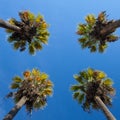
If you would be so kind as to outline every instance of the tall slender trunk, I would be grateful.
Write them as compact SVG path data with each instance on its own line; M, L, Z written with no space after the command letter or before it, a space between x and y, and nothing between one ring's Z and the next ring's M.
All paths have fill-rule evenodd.
M0 19L0 27L1 27L15 31L20 32L21 29L18 27L14 25L11 25L10 23L3 21L5 20Z
M27 97L23 96L20 100L10 111L3 119L4 120L12 120L17 113L25 103L27 99Z
M117 21L112 22L106 26L105 25L105 29L104 27L100 32L101 35L104 35L102 34L107 35L105 34L110 33L114 32L115 29L119 27L120 27L120 20L115 20Z
M106 116L108 120L116 120L116 119L108 109L106 106L98 96L94 96L96 97L94 98L96 102L101 109L104 113Z

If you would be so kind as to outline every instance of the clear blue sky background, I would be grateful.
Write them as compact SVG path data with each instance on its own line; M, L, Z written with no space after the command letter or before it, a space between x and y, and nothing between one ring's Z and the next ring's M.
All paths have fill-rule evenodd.
M92 13L96 15L102 11L106 11L109 19L120 19L119 11L120 9L120 0L63 0L59 1L55 0L1 0L0 7L0 18L7 20L12 17L19 19L18 12L22 10L29 10L35 14L41 13L44 17L46 21L50 24L49 30L50 34L49 42L47 46L44 46L44 50L37 52L35 56L28 55L28 51L24 52L14 51L11 46L7 41L7 35L4 30L5 29L0 28L0 90L0 118L1 120L8 111L12 108L14 104L12 99L4 99L4 96L10 91L9 87L13 76L17 75L21 75L24 70L28 69L33 70L31 69L35 67L48 74L49 74L50 78L54 84L54 93L52 97L48 98L48 105L44 110L34 111L31 118L27 115L24 106L17 115L14 120L60 120L104 120L106 119L101 111L92 111L92 113L88 113L84 112L80 105L72 98L72 93L69 89L71 85L76 83L73 78L73 74L75 74L84 69L90 67L101 70L107 73L108 76L114 80L114 86L116 89L116 95L113 100L113 107L110 109L117 119L118 120L120 119L120 112L119 108L120 100L120 93L119 95L120 87L120 41L109 44L109 46L104 54L95 53L91 54L88 49L82 50L78 42L79 36L75 34L77 26L80 22L84 23L84 18L87 14ZM118 28L116 34L120 35L120 31Z

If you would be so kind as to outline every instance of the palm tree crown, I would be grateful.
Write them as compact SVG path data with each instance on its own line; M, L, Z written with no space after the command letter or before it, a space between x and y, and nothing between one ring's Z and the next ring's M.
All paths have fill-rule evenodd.
M41 50L42 48L42 44L47 44L49 35L49 33L47 29L48 28L48 24L45 21L42 15L38 14L40 15L36 16L32 13L28 11L21 11L23 12L19 12L20 20L22 21L17 21L16 19L12 18L8 21L11 25L14 25L20 28L20 29L19 33L18 31L15 31L8 29L5 31L10 34L8 40L9 42L13 44L15 50L16 49L20 49L18 50L23 51L25 50L27 45L29 46L29 52L30 54L34 54L36 50Z
M72 86L71 89L73 91L73 95L74 99L75 99L80 103L82 103L82 106L85 111L90 111L90 108L96 109L100 109L96 102L95 101L95 96L97 96L102 100L104 104L109 106L110 104L111 106L111 96L114 95L115 91L113 87L112 86L113 83L110 78L107 78L106 74L103 72L98 70L94 70L94 69L89 68L85 71L83 71L73 77L77 80L78 84Z
M84 24L79 24L78 27L77 34L81 36L79 40L80 44L81 44L82 48L89 48L91 52L97 52L95 51L104 52L105 48L107 47L107 43L109 42L113 42L117 40L118 38L119 37L113 34L113 33L116 29L117 28L112 29L109 31L105 33L102 32L102 30L103 30L112 23L114 23L114 21L112 20L107 20L106 15L106 13L105 12L101 12L98 16L97 19L94 15L90 14L85 17L86 23Z
M52 82L48 79L48 75L45 73L43 73L36 69L33 69L31 72L28 70L23 73L23 78L18 77L20 76L15 76L13 79L13 83L11 84L11 88L16 90L13 93L13 98L16 104L24 95L27 99L25 103L27 111L30 112L34 109L36 109L43 108L47 103L47 98L46 100L47 96L53 95L52 94L52 86L53 86Z

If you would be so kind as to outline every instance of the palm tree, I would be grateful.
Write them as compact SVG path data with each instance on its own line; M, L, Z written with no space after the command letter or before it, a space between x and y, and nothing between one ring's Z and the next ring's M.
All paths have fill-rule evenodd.
M115 118L110 112L105 105L110 106L112 105L112 98L111 98L115 93L115 91L113 87L112 86L113 83L111 79L107 77L105 73L101 71L92 69L93 68L88 68L85 72L85 70L74 76L74 77L77 81L79 83L72 86L71 85L71 89L73 92L73 98L77 100L80 104L81 103L84 110L89 112L91 109L92 108L97 110L101 109L105 114L108 119L109 120L116 120Z
M49 33L47 29L48 28L48 24L45 21L42 15L35 16L34 14L29 11L21 11L23 12L19 12L20 20L20 21L15 20L17 19L12 18L7 22L3 21L5 20L0 19L0 27L1 27L5 28L7 33L9 33L8 41L13 44L13 46L15 50L19 49L20 51L24 51L26 48L27 45L29 49L29 53L32 54L34 54L36 50L41 50L42 48L42 44L47 44L48 42Z
M113 42L117 40L118 40L119 37L114 34L114 32L119 26L120 28L120 20L115 20L117 21L112 20L108 20L106 16L106 12L104 11L99 14L97 18L92 14L87 15L85 19L86 21L86 23L84 24L79 24L78 27L77 34L82 36L80 37L79 41L80 45L81 43L82 48L89 48L91 52L95 52L98 51L102 53L103 51L104 53L105 48L107 48L108 41L109 42Z
M33 109L40 109L44 107L47 103L47 96L53 95L52 94L52 89L53 85L51 81L48 79L48 75L45 73L40 72L38 69L33 69L31 72L28 70L23 73L23 78L19 77L20 76L15 76L13 79L13 83L11 84L11 88L16 90L14 92L10 92L10 94L6 96L9 97L11 97L12 96L16 104L10 112L5 116L3 120L12 120L17 113L24 104L26 106L26 110L30 113L31 113Z

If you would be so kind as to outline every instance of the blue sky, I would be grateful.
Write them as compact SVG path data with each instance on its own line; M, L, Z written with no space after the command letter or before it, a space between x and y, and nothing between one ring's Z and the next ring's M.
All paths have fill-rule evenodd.
M13 77L16 75L22 75L22 72L27 69L37 68L46 73L49 74L50 78L54 84L54 93L52 97L48 98L48 103L47 107L43 110L35 111L32 114L31 118L27 115L24 107L22 108L14 119L15 120L50 120L76 120L74 119L83 120L104 120L106 119L102 112L93 110L90 114L83 111L80 104L77 103L72 97L72 93L69 89L71 85L76 83L73 78L73 74L75 74L84 69L90 67L101 70L107 73L108 76L114 80L114 86L116 89L116 95L113 100L113 107L109 109L115 116L118 120L120 116L119 112L120 94L119 95L120 88L120 84L119 79L120 75L119 71L120 67L120 54L119 50L120 46L120 41L109 44L109 46L104 54L95 53L91 54L88 49L82 50L78 42L79 36L75 34L77 27L78 23L84 23L84 18L87 14L91 13L97 15L102 11L106 11L109 19L119 19L119 0L102 0L98 1L94 0L91 1L87 0L82 1L80 0L63 0L59 1L53 0L18 0L20 1L12 0L1 0L0 9L0 18L7 20L12 17L19 19L18 12L22 10L29 10L36 15L41 12L48 24L50 24L49 30L50 34L48 45L44 46L43 50L36 53L36 55L32 56L28 54L28 51L23 52L15 51L13 50L11 45L7 41L7 35L4 30L5 29L0 28L0 56L1 54L0 61L0 107L0 119L2 119L7 112L12 108L14 104L12 99L4 99L4 96L10 91L9 87ZM118 35L120 35L120 30L118 29L116 33Z

